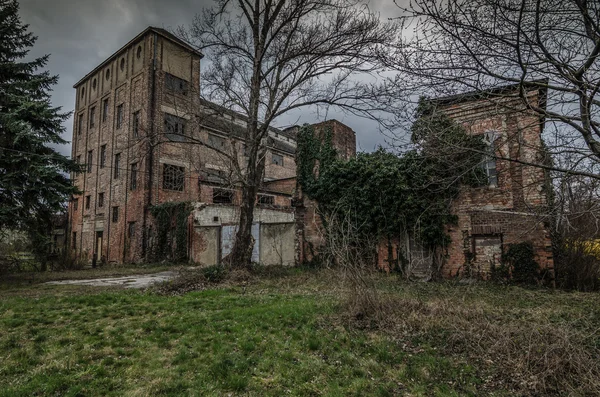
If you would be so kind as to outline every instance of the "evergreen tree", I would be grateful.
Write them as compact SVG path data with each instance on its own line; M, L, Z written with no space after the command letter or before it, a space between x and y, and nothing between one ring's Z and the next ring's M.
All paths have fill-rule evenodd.
M61 210L68 199L75 192L67 173L78 170L76 164L49 146L66 143L60 136L64 131L63 122L69 117L69 113L62 113L60 107L52 107L50 98L51 87L57 83L58 77L50 75L48 71L39 71L47 65L48 55L29 61L25 59L36 38L21 21L18 13L20 4L15 0L0 0L0 233L9 230L20 230L28 233L35 247L40 248L41 239L49 230L52 216Z

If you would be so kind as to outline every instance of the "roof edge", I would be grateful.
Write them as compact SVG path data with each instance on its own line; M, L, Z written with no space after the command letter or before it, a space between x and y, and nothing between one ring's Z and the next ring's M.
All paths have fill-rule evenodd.
M512 84L500 86L480 91L471 91L459 94L436 98L429 98L426 100L434 104L445 105L450 105L479 99L488 98L497 95L503 95L509 92L515 91L522 85L526 88L537 89L544 95L547 90L548 78L541 79L538 79L520 82Z
M85 81L109 63L126 48L128 47L148 33L152 31L173 42L184 47L191 52L197 55L201 58L205 57L201 52L193 47L188 43L175 36L164 29L155 27L149 26L121 47L102 62L73 85L75 89Z

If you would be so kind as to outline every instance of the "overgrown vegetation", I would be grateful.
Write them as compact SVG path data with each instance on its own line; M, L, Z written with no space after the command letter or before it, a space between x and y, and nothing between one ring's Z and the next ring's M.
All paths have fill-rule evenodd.
M328 218L337 213L344 217L351 216L351 223L356 226L355 243L366 238L392 239L397 238L403 240L406 233L413 235L427 247L432 250L445 247L450 241L446 231L447 225L455 222L456 218L451 212L451 204L458 194L461 185L477 186L487 181L481 167L482 157L477 151L483 152L485 146L480 137L469 136L461 126L435 108L430 102L423 100L418 110L418 121L413 125L412 136L416 149L398 155L382 149L369 153L359 153L356 157L346 161L336 156L330 131L321 131L317 133L307 126L298 135L297 161L299 182L303 192L311 199L316 200L326 228Z
M489 285L457 285L450 283L403 283L395 277L372 274L370 279L385 303L386 315L378 328L356 328L367 323L350 317L339 307L344 304L345 286L340 280L338 271L302 271L298 269L258 268L259 276L239 283L233 281L180 296L164 296L147 292L82 288L71 286L42 286L28 287L0 296L0 396L39 395L186 395L201 391L208 395L343 395L352 396L429 395L512 396L595 395L600 388L600 337L596 332L600 325L600 297L596 294L569 293Z
M515 244L509 244L506 250L502 255L501 267L492 269L492 278L500 281L525 284L534 285L540 282L543 276L540 270L539 264L535 260L535 254L532 242L523 242Z
M151 207L150 210L154 218L155 230L156 235L154 244L151 255L154 261L158 261L167 260L175 262L182 262L188 259L188 222L192 207L191 202L165 202Z

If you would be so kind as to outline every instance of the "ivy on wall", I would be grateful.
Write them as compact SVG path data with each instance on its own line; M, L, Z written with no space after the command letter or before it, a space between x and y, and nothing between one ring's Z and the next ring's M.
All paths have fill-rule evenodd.
M337 158L332 144L331 131L316 132L309 126L304 126L298 136L297 159L299 183L305 195L317 202L325 224L328 215L341 211L351 215L359 233L357 237L400 238L407 232L413 233L429 250L447 246L451 239L446 232L447 225L455 223L457 219L451 212L452 201L457 197L461 185L479 186L487 182L481 166L485 145L481 138L468 135L461 126L423 100L418 110L418 117L412 128L412 138L415 148L402 154L396 154L381 148L372 153L360 153L348 161Z
M191 202L166 202L161 204L152 206L150 211L155 221L155 237L152 249L153 260L157 261L168 260L176 262L181 262L188 259L188 219L192 209Z

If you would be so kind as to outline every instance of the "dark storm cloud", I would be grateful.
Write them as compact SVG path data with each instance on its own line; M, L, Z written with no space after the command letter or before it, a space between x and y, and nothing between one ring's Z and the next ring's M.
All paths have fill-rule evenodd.
M30 31L39 37L31 52L30 56L51 55L48 65L49 72L60 75L59 84L55 87L52 98L54 106L62 106L65 111L73 110L75 100L73 84L136 35L150 25L167 28L190 24L194 15L203 8L212 4L212 0L20 0L21 8L20 14L23 22L30 25ZM327 118L335 118L351 126L357 133L359 148L370 151L383 140L374 123L337 113L330 112ZM369 8L381 13L382 18L393 16L396 8L392 0L381 0L369 3ZM317 122L317 115L308 110L301 117L302 122ZM72 119L65 123L66 131L63 138L70 140L72 132ZM61 153L70 155L70 144L60 148Z

